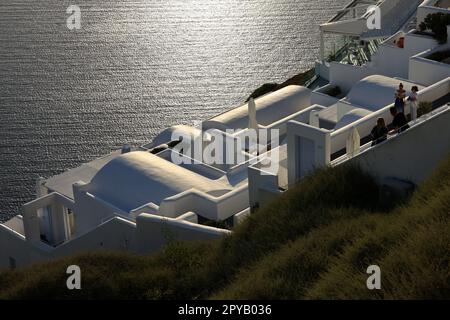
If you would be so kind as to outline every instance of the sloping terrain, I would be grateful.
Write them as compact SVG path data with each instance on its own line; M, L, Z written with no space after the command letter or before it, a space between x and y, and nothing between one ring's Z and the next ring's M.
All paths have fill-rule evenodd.
M88 253L40 265L0 273L0 299L62 298L67 299L257 299L450 299L450 157L424 182L410 199L387 208L379 205L379 188L372 178L357 168L344 166L319 170L268 206L255 213L230 236L213 242L201 243L173 243L157 254L143 257L125 253ZM66 290L66 267L73 264L79 265L82 271L82 290ZM381 268L382 289L370 291L366 287L368 265L377 265Z

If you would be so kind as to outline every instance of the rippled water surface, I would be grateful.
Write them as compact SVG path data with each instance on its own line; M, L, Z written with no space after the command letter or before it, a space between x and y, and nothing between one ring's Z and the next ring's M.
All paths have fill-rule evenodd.
M318 53L318 24L330 18L348 0L324 0L318 1L296 0L113 0L109 1L93 0L0 0L0 220L17 213L21 204L33 198L35 181L38 176L49 177L121 147L125 143L137 145L150 141L154 135L168 126L176 124L191 124L195 121L203 120L241 103L257 87L266 82L279 82L311 66ZM66 28L67 8L71 4L80 6L82 13L82 29L75 32Z

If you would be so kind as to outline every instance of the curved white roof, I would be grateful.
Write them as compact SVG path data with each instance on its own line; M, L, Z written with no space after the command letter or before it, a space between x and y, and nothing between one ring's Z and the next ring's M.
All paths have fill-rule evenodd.
M167 143L171 141L174 135L177 140L180 136L196 138L202 135L202 131L198 128L185 125L177 125L166 129L159 134L158 136L153 139L152 144L155 147L162 144Z
M417 85L420 91L423 87L411 82L406 81L379 75L373 75L363 79L354 85L344 100L353 104L370 110L375 111L394 103L395 99L395 93L400 83L403 83L405 91L409 94L412 86Z
M170 197L193 188L206 192L228 189L231 187L219 181L214 181L188 170L147 152L137 151L122 155L114 159L104 166L93 178L88 188L89 192L99 197L103 200L127 212L146 204L152 202L158 205L166 198Z
M349 124L354 122L372 113L373 112L366 109L357 108L350 111L343 116L336 125L334 129L337 130L346 126Z
M302 86L290 85L274 92L268 94L255 100L256 106L256 114L257 120L259 125L267 126L284 118L292 114L302 110L311 105L311 90ZM249 120L248 113L248 103L231 110L203 123L203 130L217 128L215 129L224 130L228 128L233 129L244 129L248 127Z

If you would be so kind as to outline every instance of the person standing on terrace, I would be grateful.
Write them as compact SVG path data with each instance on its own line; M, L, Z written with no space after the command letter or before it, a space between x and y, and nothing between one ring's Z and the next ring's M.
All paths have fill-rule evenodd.
M403 113L404 115L404 109L406 94L406 92L402 83L400 83L399 87L396 91L395 96L395 106L397 110L398 113Z
M407 100L410 102L410 108L411 120L414 121L417 119L418 101L418 92L419 90L417 86L413 86L411 90L411 94L409 96Z

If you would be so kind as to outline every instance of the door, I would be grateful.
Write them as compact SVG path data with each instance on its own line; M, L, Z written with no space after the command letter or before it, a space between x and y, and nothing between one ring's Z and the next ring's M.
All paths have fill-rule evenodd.
M51 215L51 206L47 206L37 210L37 214L39 219L40 230L40 234L41 240L50 244L53 243L53 237Z
M296 147L297 153L297 179L298 181L305 177L305 176L315 168L315 142L311 139L303 137L298 137L297 140L297 149Z

